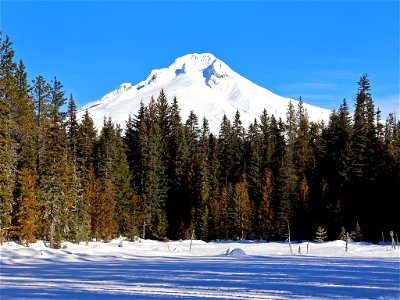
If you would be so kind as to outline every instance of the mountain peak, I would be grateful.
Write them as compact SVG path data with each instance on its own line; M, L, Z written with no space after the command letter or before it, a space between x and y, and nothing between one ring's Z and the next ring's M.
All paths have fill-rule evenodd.
M166 82L180 76L189 76L195 81L200 83L201 82L211 88L216 88L223 78L228 78L235 77L236 73L232 70L223 62L210 53L194 53L185 55L176 59L169 67L161 69L153 69L145 81L143 81L136 85L136 89L139 90L147 86L156 84L157 85L162 85Z
M87 108L94 119L97 128L100 129L105 116L111 116L114 121L123 127L129 115L136 114L142 101L146 106L152 97L157 97L162 88L170 102L176 96L180 105L183 121L193 109L200 119L206 117L210 124L211 131L216 135L223 115L233 118L234 114L239 110L244 127L256 120L265 108L269 115L273 114L277 118L285 118L287 107L290 100L296 106L298 101L277 95L268 90L253 83L234 71L222 61L210 53L195 53L185 55L174 60L172 64L165 68L152 70L147 79L133 86L128 83L124 83L114 91L109 93L100 100L88 104L81 110L82 114ZM328 120L331 111L304 104L311 121Z
M209 53L205 53L197 54L199 53L194 53L192 54L188 54L181 57L177 58L171 66L177 65L177 66L185 64L186 65L196 66L201 68L202 67L206 67L218 60L213 54Z

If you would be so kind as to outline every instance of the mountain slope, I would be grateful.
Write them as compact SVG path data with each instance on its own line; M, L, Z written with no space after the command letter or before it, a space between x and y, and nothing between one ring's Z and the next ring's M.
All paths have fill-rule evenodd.
M113 121L120 124L123 129L129 114L134 115L138 112L141 100L146 106L152 96L157 97L161 89L163 89L170 103L176 95L181 111L181 117L184 122L192 109L199 118L199 124L204 116L208 119L211 131L217 135L220 123L224 114L232 121L236 110L240 112L242 123L246 127L257 118L257 120L265 107L269 115L274 114L276 118L286 119L286 112L290 99L297 108L298 101L276 95L268 90L257 85L243 77L231 69L223 62L211 54L205 53L203 54L189 54L177 59L167 68L152 71L147 79L135 85L124 83L117 89L111 92L100 99L84 106L78 113L79 119L86 109L92 117L98 130L102 127L104 117L111 117ZM304 104L311 121L328 120L331 111L326 109Z

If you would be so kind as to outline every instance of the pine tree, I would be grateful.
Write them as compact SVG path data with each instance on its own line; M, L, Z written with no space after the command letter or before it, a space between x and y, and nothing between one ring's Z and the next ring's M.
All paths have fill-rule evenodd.
M133 215L132 199L134 196L134 190L132 184L132 177L128 165L127 159L123 145L121 134L121 130L117 127L115 134L115 140L114 175L114 185L116 192L117 215L118 215L119 232L125 235L132 230L132 221Z
M249 127L246 140L246 156L245 160L247 167L245 171L248 179L249 193L250 198L255 211L256 211L260 204L261 198L261 191L263 179L263 169L262 150L262 146L261 135L259 131L259 127L256 120Z
M277 121L273 115L271 116L270 129L271 133L270 140L271 158L269 167L271 168L276 177L284 159L285 154L286 150L286 144L284 136L285 130L283 121L280 119Z
M115 195L116 207L116 211L118 222L119 232L122 234L126 234L130 225L132 217L132 198L134 194L134 190L132 184L132 177L130 172L122 138L121 135L121 129L113 123L109 117L108 121L104 120L104 124L100 134L98 143L97 144L97 161L96 163L99 176L104 186L107 179L111 180Z
M273 231L273 223L275 216L272 205L274 185L273 180L273 174L271 169L267 169L265 173L265 177L261 192L262 197L258 212L258 231L261 238L266 237L264 238L269 239Z
M35 162L36 164L35 169L37 174L41 173L40 166L40 162L44 154L44 150L43 150L47 133L46 132L49 123L50 117L50 97L51 87L42 76L37 76L33 83L33 95L32 95L34 103L36 129L35 134L35 150L36 158Z
M327 234L326 230L321 226L320 225L315 233L315 241L321 243L323 243L326 238L327 238L326 234Z
M76 147L78 167L82 174L87 174L89 169L90 165L94 163L96 139L96 132L92 118L89 115L87 109L83 116L81 121L78 125L77 138L76 136L77 144L77 149Z
M287 148L294 160L295 158L294 156L295 152L295 143L297 138L298 126L297 116L296 115L296 111L292 102L290 101L288 105L288 108L286 114L286 122L285 126L287 139L286 144L287 142Z
M357 220L356 226L354 230L351 234L351 238L356 242L360 242L362 239L362 235L361 228L358 221Z
M88 202L90 210L91 223L91 235L98 240L100 239L100 223L99 218L100 212L101 206L100 208L99 201L100 195L102 191L102 185L100 180L96 177L93 165L90 165L88 172L87 181L85 189L85 196Z
M199 165L200 170L199 170L201 179L200 180L200 202L198 216L199 214L199 225L200 239L207 240L209 235L210 219L209 211L211 206L211 197L210 170L210 151L209 138L210 134L208 122L206 118L203 118L203 123L201 133L199 149L199 154L200 158Z
M8 35L3 42L2 37L0 33L0 125L0 183L0 243L2 244L4 239L8 237L12 219L12 211L14 202L13 193L15 185L16 163L16 154L15 143L10 133L14 126L11 116L11 106L15 92L15 79L14 75L16 70L16 64L13 62L14 52L11 47L12 44L9 40Z
M231 171L233 165L234 167L233 159L233 155L232 132L232 127L230 122L228 118L224 114L222 121L218 138L218 158L220 163L221 169L220 181L227 186L228 182L232 184Z
M309 214L310 206L309 201L310 191L306 176L303 174L302 178L299 184L299 199L300 201L299 206L304 214L304 217L307 217L308 212Z
M232 224L236 229L236 233L241 240L245 239L248 234L251 230L251 205L248 193L248 187L245 179L236 184L234 193L233 198L234 207L233 205L234 217L234 224Z
M379 179L378 170L382 160L383 148L377 132L375 113L373 100L370 92L371 88L368 75L364 73L361 77L358 83L358 89L355 106L353 130L354 130L353 141L353 179L352 196L355 201L351 208L353 216L366 224L367 230L373 232L376 226L374 221L375 217L374 203L376 197L380 197L381 193L377 192ZM379 231L376 231L376 236L379 237Z
M171 122L170 117L171 119L170 109L167 98L165 94L163 89L162 88L155 104L156 116L156 121L160 127L162 140L161 139L161 143L163 147L163 155L166 155L167 139L169 135L170 125ZM166 159L166 157L163 158Z
M201 184L202 184L200 160L199 155L199 139L200 131L197 116L191 111L184 126L183 135L183 154L182 158L183 162L183 173L182 202L183 211L182 218L186 227L190 227L191 216L190 212L192 207L199 208L201 201Z
M34 109L34 105L33 100L30 94L31 88L27 81L27 76L23 62L20 59L15 75L16 92L13 98L13 103L11 111L11 115L14 123L13 129L11 132L16 144L17 164L17 168L19 169L24 165L28 167L29 169L34 170L35 166L35 138Z
M340 240L345 241L345 243L348 239L348 234L344 226L343 227L342 225L340 234L339 236Z
M244 157L245 149L244 144L245 138L244 129L242 125L242 121L241 120L239 111L236 111L234 119L232 126L232 134L231 138L232 152L231 164L229 172L231 176L231 182L236 183L240 181L245 168L244 163Z
M114 238L118 230L118 225L116 219L116 204L114 188L110 179L106 179L105 184L98 199L99 203L98 204L99 209L98 212L98 229L99 237L106 242Z
M71 94L68 102L67 119L67 137L66 135L67 141L67 145L70 156L75 165L77 163L78 141L78 130L79 128L76 113L77 107L74 99L72 94Z
M168 232L168 236L172 238L177 238L180 231L179 227L183 222L184 209L185 185L186 178L185 169L187 162L187 157L184 157L185 150L184 139L184 131L181 119L177 97L174 97L171 107L169 121L170 119L169 132L167 143L167 156L166 171L169 179L168 198L166 205L169 227Z
M283 162L279 172L278 184L279 210L279 216L282 222L281 228L286 228L286 225L291 221L296 207L295 206L298 200L298 195L297 182L298 178L295 172L295 170L292 156L290 151L288 150L283 160Z
M168 226L165 209L168 187L166 180L166 168L163 156L161 143L161 130L156 120L156 112L153 98L145 110L145 115L140 130L139 142L141 146L141 156L143 160L144 171L143 178L143 190L140 196L144 203L141 205L144 209L145 217L144 215L143 220L151 219L148 232L155 238L160 239L164 238ZM143 225L143 232L146 228Z
M18 189L17 206L18 208L16 224L16 233L20 241L27 246L31 243L34 243L36 240L37 224L39 216L38 214L39 206L39 202L35 193L35 180L28 168L22 166L22 168L18 175Z
M64 230L63 236L68 240L72 242L78 243L81 241L88 241L90 234L90 217L89 204L85 194L84 186L85 182L81 177L81 174L79 173L75 163L70 159L66 152L64 155L65 166L64 177L65 199L63 205L63 216L60 227Z
M229 237L229 231L230 225L228 215L228 204L230 201L231 187L228 183L228 186L222 188L219 201L217 200L215 204L214 205L214 217L217 234L218 238L223 239L228 239Z
M307 175L310 171L312 158L312 151L310 143L311 137L309 129L309 121L307 112L303 105L302 99L300 98L296 115L297 124L296 137L294 143L294 157L296 164L296 169L298 174L306 173Z
M141 102L139 110L137 114L133 117L129 116L128 120L126 124L125 134L123 138L123 141L126 148L126 152L127 160L132 177L132 184L134 188L139 195L143 193L143 186L145 170L144 169L144 160L141 154L142 154L141 144L139 138L140 138L141 130L143 127L145 108L143 102Z
M336 231L340 229L336 225L346 221L346 219L351 218L351 212L346 213L351 204L351 199L347 195L351 185L352 151L352 132L349 114L346 101L345 98L338 112L332 110L328 126L322 130L322 137L324 146L323 150L323 154L320 160L321 175L324 177L330 188L324 196L323 211L319 211L319 215L323 216L328 227ZM340 211L343 207L345 213Z
M39 159L39 181L40 197L45 210L45 214L48 219L49 224L48 232L51 248L57 247L61 237L59 233L57 226L61 220L61 213L65 198L65 184L63 176L65 169L65 163L64 155L66 154L65 143L65 132L61 122L62 118L59 109L65 102L64 92L62 90L62 85L59 81L54 80L51 93L50 120L45 126L46 137L44 141Z
M259 125L261 137L262 147L262 160L264 164L262 169L265 169L272 166L270 166L275 146L272 133L272 119L268 114L267 110L265 108L260 116L260 125ZM274 121L276 121L275 119L274 117Z

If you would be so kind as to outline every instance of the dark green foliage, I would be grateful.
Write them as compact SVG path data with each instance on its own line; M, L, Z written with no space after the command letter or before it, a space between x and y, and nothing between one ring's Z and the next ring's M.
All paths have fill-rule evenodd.
M122 234L126 234L130 230L132 214L132 199L134 194L134 190L132 184L132 177L130 172L121 134L121 129L113 124L110 118L109 120L104 120L104 124L100 134L96 149L97 155L96 159L97 173L104 186L109 179L113 189L113 197L115 198L116 206L116 214L118 222L119 230Z
M6 238L8 238L11 229L12 211L14 202L13 193L16 179L16 167L17 163L16 150L16 144L11 133L15 126L12 116L12 102L16 93L16 82L15 78L16 68L16 64L13 62L14 52L11 47L12 44L7 35L4 42L0 33L0 125L0 183L0 244Z
M64 100L64 94L61 90L61 85L56 81L52 93L52 105L50 106L51 118L43 128L45 135L42 141L42 146L40 150L38 169L39 180L38 181L39 192L45 212L45 216L48 221L48 228L45 233L49 238L51 248L56 247L61 238L62 234L59 227L64 206L66 204L65 197L65 169L69 162L66 156L66 150L64 142L66 138L64 129L61 125L59 111L59 106Z

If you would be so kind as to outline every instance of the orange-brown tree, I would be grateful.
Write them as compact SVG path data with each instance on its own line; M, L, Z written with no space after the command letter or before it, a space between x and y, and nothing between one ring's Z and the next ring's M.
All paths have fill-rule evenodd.
M39 202L35 193L35 180L28 168L22 167L18 175L18 189L19 195L17 198L17 203L18 211L17 215L15 232L20 241L27 246L31 243L35 243L36 239L37 224L39 216L38 212L39 208Z
M259 224L258 229L260 237L266 237L268 240L268 236L270 236L272 230L273 222L275 215L272 204L273 190L273 173L271 169L267 169L265 173L265 177L264 182L262 186L261 195L262 196L258 214L258 220Z

